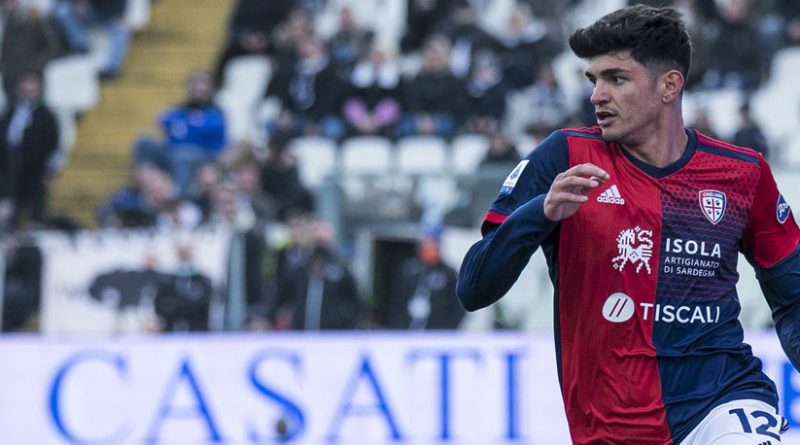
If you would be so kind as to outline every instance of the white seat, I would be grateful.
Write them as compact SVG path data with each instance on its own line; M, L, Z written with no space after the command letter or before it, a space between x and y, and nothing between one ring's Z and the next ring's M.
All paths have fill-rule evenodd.
M444 139L434 136L409 136L399 140L397 144L398 168L400 172L411 174L439 174L445 172L447 164L447 143Z
M259 121L256 109L271 75L271 70L266 58L259 56L242 56L230 60L225 69L225 81L216 98L221 108L225 111L227 128L230 139L235 142L245 139L257 139Z
M59 172L66 168L69 162L74 144L76 140L76 126L75 115L73 111L61 109L54 110L59 126L59 145L57 150L53 153L48 161L48 166L52 171Z
M132 29L137 30L143 29L150 21L151 5L150 0L128 0L127 2L124 20Z
M56 59L47 64L44 73L44 100L53 108L75 111L85 111L93 107L99 100L99 85L96 75L96 67L90 57L78 55Z
M231 59L227 64L225 70L225 80L220 92L224 92L233 96L250 102L254 102L262 97L271 76L271 69L267 59L263 56L252 55L248 56L242 56Z
M298 168L301 179L306 186L315 189L321 186L327 176L334 172L336 168L336 143L332 140L326 138L309 136L311 137L302 137L293 139L290 143L289 148L294 155L298 157Z
M453 166L456 173L463 174L468 174L475 171L486 154L490 145L490 141L487 136L480 134L466 134L455 137L451 144L451 148L453 156Z
M342 174L382 174L390 171L392 150L392 143L388 138L377 136L360 136L347 139L343 143L341 148L342 152Z

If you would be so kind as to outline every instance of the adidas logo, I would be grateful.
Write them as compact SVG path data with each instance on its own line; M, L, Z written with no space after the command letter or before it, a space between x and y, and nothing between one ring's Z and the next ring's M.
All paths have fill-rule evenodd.
M625 199L621 197L617 185L613 185L604 191L596 198L597 202L604 203L621 205L625 205Z

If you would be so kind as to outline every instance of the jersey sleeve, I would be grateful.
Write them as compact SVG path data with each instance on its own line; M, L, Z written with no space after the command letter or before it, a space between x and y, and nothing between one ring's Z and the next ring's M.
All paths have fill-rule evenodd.
M762 158L758 186L742 241L742 250L749 260L760 268L770 268L789 256L796 248L800 239L800 231L794 219L789 205L780 193L768 164Z
M545 218L543 207L545 196L555 176L568 167L568 156L566 139L559 131L547 138L512 171L502 185L499 196L491 207L482 226L483 238L469 249L460 268L456 287L458 296L465 309L472 311L488 306L499 299L508 291L543 240L550 234L558 224Z
M498 196L485 216L481 229L482 234L486 234L494 227L502 223L515 210L539 195L547 193L556 175L566 170L569 166L568 144L565 136L560 130L551 134L524 158L510 173L501 186Z
M767 164L762 161L760 179L754 204L743 239L743 250L749 262L753 265L762 290L771 309L776 331L784 351L796 369L800 370L800 249L798 245L800 233L788 204L779 192L773 176Z

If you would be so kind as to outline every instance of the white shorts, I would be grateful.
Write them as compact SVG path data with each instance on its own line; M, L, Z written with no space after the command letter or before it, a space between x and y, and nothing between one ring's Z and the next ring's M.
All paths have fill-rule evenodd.
M785 430L786 422L784 418L776 412L775 408L762 401L746 399L725 403L712 409L696 428L682 441L679 445L776 445L781 444L780 433Z

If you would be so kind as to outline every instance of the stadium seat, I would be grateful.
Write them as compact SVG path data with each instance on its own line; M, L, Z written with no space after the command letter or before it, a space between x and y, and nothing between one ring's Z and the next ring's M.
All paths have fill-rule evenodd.
M392 159L392 142L387 138L376 136L360 136L347 139L343 142L341 147L342 153L342 174L384 174L390 170Z
M86 111L96 105L99 99L99 85L96 75L96 66L90 57L77 55L57 59L47 64L44 74L44 99L52 108L81 112Z
M51 159L50 167L56 171L60 171L68 165L72 149L75 143L77 130L75 115L73 111L65 109L55 109L54 112L58 121L59 129L59 146L57 151Z
M451 144L451 149L453 157L453 163L454 171L459 174L469 174L475 172L478 166L486 154L490 143L489 138L481 134L466 134L455 137Z
M337 162L336 143L332 140L326 138L309 136L297 138L292 140L289 147L291 151L298 159L298 166L301 179L305 185L313 189L320 187L324 181L326 177L335 171Z
M800 121L800 85L797 81L797 74L800 70L800 48L790 48L779 50L773 60L771 77L767 83L755 93L751 101L754 116L767 136L774 153L779 158L784 151L787 157L795 156L792 152L800 148L797 144L792 143L797 126Z
M217 101L226 113L226 122L230 139L235 142L250 138L257 138L259 130L258 126L261 121L253 117L259 114L253 112L263 94L271 76L271 69L265 58L261 56L243 56L232 59L227 65L225 72L225 82L217 96Z
M125 21L132 29L137 30L143 29L148 24L150 20L151 5L150 0L128 0L127 2L125 14Z
M443 173L447 170L447 143L444 139L434 136L408 136L399 140L397 144L398 168L400 172L408 174L438 174Z

